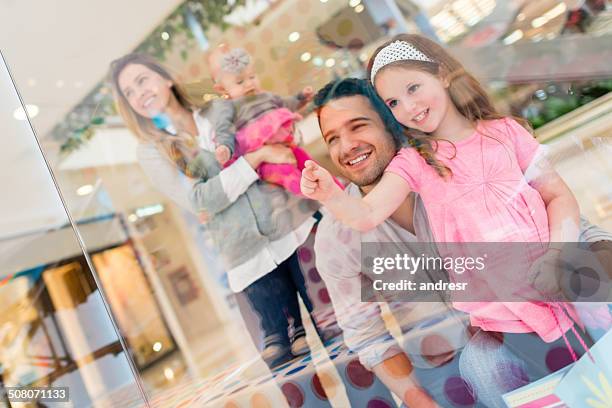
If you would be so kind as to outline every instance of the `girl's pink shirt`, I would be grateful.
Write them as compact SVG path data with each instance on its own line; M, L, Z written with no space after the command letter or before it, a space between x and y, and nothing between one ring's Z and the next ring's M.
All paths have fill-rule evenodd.
M479 122L474 133L468 138L452 144L446 141L439 141L435 155L437 159L452 170L452 178L444 179L424 160L414 148L401 149L385 170L403 178L412 190L420 194L425 205L434 238L438 243L502 242L542 242L542 252L546 249L550 238L546 206L539 192L529 185L527 175L538 175L538 159L543 156L544 149L526 129L511 118ZM508 332L535 332L546 341L552 341L558 338L573 325L566 313L560 310L554 314L547 305L528 302L456 302L455 307L470 313L472 324L486 330ZM541 253L533 253L518 270L527 271L528 267ZM457 254L445 253L442 245L440 251L443 256L457 256ZM489 286L500 283L489 281Z

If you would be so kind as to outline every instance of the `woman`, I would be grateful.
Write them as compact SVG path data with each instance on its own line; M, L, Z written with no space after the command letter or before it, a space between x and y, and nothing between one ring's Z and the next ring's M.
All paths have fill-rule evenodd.
M214 119L222 115L223 104L211 103L196 103L190 100L184 90L161 65L149 56L138 54L129 54L111 63L111 80L119 111L128 127L139 139L138 157L141 165L156 187L182 206L204 215L208 232L214 242L226 271L231 289L235 292L244 292L252 306L260 317L265 339L262 356L268 365L275 366L307 351L307 345L300 315L296 292L300 294L309 312L313 310L308 298L295 250L306 240L316 220L313 216L318 207L317 203L293 195L274 185L259 181L255 170L262 162L275 163L293 163L295 159L290 149L282 145L267 145L259 150L245 155L223 170L215 160L213 136ZM287 319L284 308L293 319L294 333L291 343L288 336Z

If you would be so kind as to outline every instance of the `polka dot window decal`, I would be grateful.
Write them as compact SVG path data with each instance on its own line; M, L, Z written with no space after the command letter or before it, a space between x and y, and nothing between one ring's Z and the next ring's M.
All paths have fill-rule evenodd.
M359 389L364 389L370 387L374 382L374 374L368 370L360 363L358 359L353 359L346 367L346 376L350 384Z
M281 386L281 389L286 398L287 402L291 408L299 408L303 406L305 398L304 392L302 391L301 387L293 382L287 382Z

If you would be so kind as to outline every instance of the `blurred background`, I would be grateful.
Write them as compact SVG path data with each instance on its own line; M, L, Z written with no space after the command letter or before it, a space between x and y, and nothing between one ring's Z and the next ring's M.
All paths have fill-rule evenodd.
M191 95L202 100L213 98L206 58L212 47L222 42L246 48L252 55L264 89L283 95L294 94L309 84L317 89L332 79L349 76L364 77L368 58L380 43L400 32L419 32L442 43L484 83L503 112L527 117L541 143L550 145L556 167L577 196L584 215L603 228L612 231L612 6L608 1L508 0L205 0L60 1L0 0L0 70L1 160L0 184L4 187L0 207L0 385L69 385L72 401L65 406L124 406L150 403L155 406L179 406L183 400L199 406L216 406L204 400L245 386L268 371L247 336L225 276L198 220L155 190L136 162L136 139L124 125L113 102L107 73L110 61L134 50L153 55L185 82ZM309 108L299 126L300 141L316 159L329 164L317 123ZM349 390L331 393L331 381L323 384L330 406L348 406ZM323 287L313 293L318 303L330 304ZM283 387L275 404L294 404ZM11 402L0 394L0 406L26 406ZM301 265L308 271L315 267L304 255ZM310 274L314 285L319 279L316 270Z

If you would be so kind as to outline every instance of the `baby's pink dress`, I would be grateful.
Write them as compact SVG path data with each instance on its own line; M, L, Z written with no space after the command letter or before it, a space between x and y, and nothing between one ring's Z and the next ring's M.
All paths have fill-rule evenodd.
M542 242L542 251L524 262L531 262L546 250L550 238L546 208L540 194L528 184L525 173L537 172L536 156L541 154L543 148L528 131L511 118L479 122L476 131L469 137L453 144L440 140L435 157L453 172L452 178L444 180L413 148L401 149L385 171L399 175L407 182L412 190L420 194L425 205L434 238L438 243L475 242ZM547 304L528 302L456 302L455 307L470 313L472 324L485 330L507 332L535 332L547 342L556 340L574 324L566 313L555 307L556 313ZM563 308L574 318L574 311L570 308Z
M284 164L262 163L257 170L263 180L280 185L294 194L301 195L300 185L301 173L305 163L310 157L306 151L294 144L293 130L294 123L302 117L286 108L278 108L265 113L236 132L236 146L235 159L247 153L257 150L266 144L284 143L289 145L296 159L296 165Z

